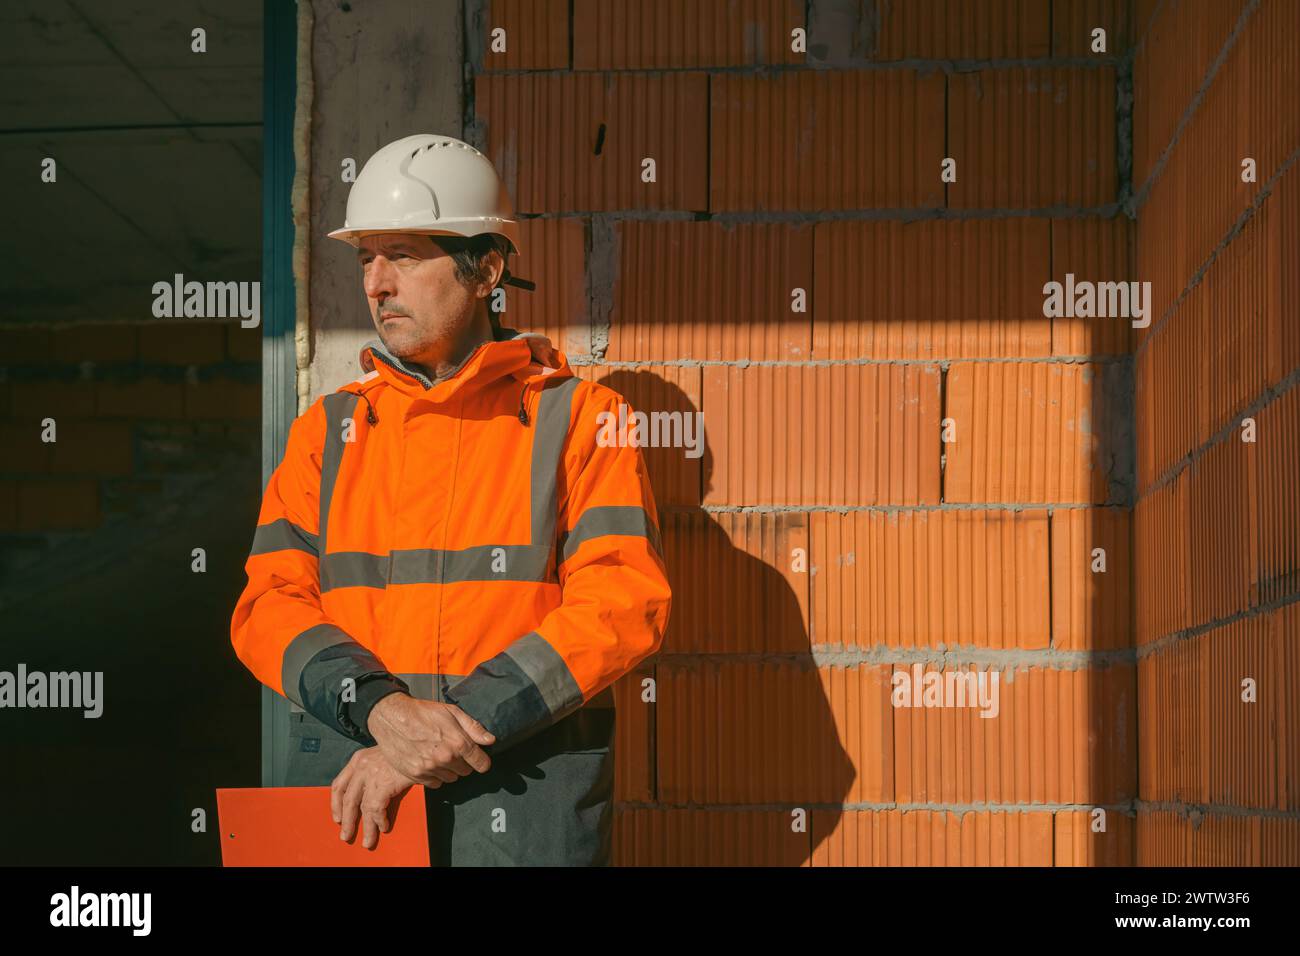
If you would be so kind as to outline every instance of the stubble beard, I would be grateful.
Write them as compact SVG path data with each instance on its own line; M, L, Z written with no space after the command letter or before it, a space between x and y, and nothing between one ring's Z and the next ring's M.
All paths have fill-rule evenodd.
M378 330L379 336L389 353L405 361L418 361L421 356L426 356L447 338L448 330L445 325L431 328L406 313L393 328L380 321Z

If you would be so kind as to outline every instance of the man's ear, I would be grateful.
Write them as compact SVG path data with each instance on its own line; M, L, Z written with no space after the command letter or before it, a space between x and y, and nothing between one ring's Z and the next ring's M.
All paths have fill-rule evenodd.
M489 256L490 262L490 285L494 289L499 285L506 269L506 259L499 249L492 249Z

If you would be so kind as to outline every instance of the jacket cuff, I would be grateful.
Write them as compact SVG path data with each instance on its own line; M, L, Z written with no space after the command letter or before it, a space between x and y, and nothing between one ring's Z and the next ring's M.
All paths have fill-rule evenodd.
M564 660L539 633L533 632L518 640L504 651L475 668L471 674L447 690L444 698L478 721L496 737L495 743L483 748L488 754L499 753L523 741L582 706L584 695Z
M385 672L364 675L356 680L356 701L346 703L340 700L338 717L340 725L346 728L349 736L370 746L377 744L368 729L369 716L375 705L385 697L395 693L409 693L409 686L391 674Z
M332 624L320 624L299 635L285 652L282 682L287 696L318 720L345 737L369 746L375 746L366 726L370 708L384 695L378 687L367 687L378 680L394 690L409 691L407 685L391 674L373 653ZM343 701L345 682L350 679L355 689L355 701ZM366 701L359 711L352 708Z

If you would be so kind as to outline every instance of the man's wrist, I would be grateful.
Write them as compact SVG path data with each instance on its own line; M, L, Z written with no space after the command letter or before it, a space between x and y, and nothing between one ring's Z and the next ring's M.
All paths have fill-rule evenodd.
M376 716L390 715L401 706L404 700L411 699L409 694L401 691L385 692L385 693L371 705L368 712L366 729L372 738L378 739L375 730L381 722Z
M340 722L350 725L351 735L362 742L372 746L376 742L369 730L370 717L376 706L383 700L389 697L407 693L409 689L405 683L391 675L377 675L358 681L355 690L355 700L349 702L341 707L345 720Z

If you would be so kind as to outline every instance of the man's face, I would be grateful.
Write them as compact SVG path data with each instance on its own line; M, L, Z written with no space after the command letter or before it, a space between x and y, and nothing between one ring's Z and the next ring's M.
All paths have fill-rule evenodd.
M468 289L456 278L455 261L428 236L399 233L384 233L361 238L357 253L363 272L363 285L375 326L383 343L394 356L417 364L430 364L444 357L449 347L472 319L476 303L480 297L475 289Z

